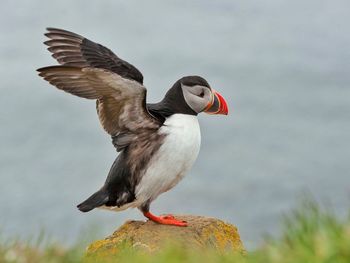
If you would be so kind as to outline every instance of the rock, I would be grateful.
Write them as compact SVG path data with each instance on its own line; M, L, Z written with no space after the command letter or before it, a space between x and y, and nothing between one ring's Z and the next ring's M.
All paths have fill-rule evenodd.
M217 219L199 216L186 215L174 215L178 219L188 221L188 227L180 227L158 224L151 221L128 221L112 234L103 240L96 241L89 246L87 250L87 256L106 255L116 255L121 245L126 244L138 249L144 250L148 252L153 252L159 250L167 244L172 243L183 246L190 249L213 249L222 252L230 252L234 251L244 253L245 251L236 227Z

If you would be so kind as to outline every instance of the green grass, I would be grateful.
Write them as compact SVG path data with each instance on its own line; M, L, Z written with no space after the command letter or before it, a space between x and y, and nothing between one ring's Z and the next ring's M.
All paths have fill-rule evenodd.
M319 263L329 263L333 262L337 263L350 262L350 217L344 220L339 220L332 213L319 208L314 202L307 202L299 208L292 212L284 219L282 233L279 238L269 238L257 249L249 252L244 256L237 254L220 254L213 251L197 251L185 250L177 246L167 247L158 253L150 255L140 251L135 251L127 247L122 248L117 258L106 258L102 259L92 258L88 259L84 258L84 248L78 245L70 248L64 248L56 244L41 246L27 244L25 245L19 242L5 242L0 245L0 262L38 263L43 262L47 263L62 262L133 262L150 263L165 262L169 263L182 262L223 262L254 263L258 262L267 263L271 262L300 263L316 262Z

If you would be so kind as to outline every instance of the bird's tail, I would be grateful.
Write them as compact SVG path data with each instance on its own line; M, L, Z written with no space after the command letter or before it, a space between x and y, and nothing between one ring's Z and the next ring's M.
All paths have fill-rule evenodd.
M101 189L92 195L86 200L77 206L79 210L83 212L87 212L97 207L99 207L107 203L109 198L108 192L103 188Z

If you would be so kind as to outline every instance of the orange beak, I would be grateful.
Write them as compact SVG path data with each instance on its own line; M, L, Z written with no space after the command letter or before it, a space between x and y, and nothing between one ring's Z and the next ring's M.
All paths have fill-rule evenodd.
M213 89L212 90L212 94L213 94L211 102L209 102L204 111L205 112L209 114L219 114L228 115L228 108L227 103L223 97L223 96Z

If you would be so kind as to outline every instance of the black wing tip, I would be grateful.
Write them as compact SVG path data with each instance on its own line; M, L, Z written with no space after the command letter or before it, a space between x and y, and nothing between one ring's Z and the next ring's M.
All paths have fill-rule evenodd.
M47 72L49 70L50 66L46 67L42 67L35 70L37 71L39 76L44 77L46 71Z
M47 32L48 31L61 30L62 30L62 29L55 27L46 27Z
M58 70L66 70L73 71L75 72L79 70L79 71L83 68L71 66L57 65L52 65L54 66L50 66L42 67L35 70L37 71L39 76L44 77L46 76L44 75L51 73L52 71L54 72Z
M50 38L50 34L54 34L67 35L73 37L79 38L80 39L84 39L84 37L78 34L71 31L59 28L53 27L46 27L46 33L44 33L45 36Z
M54 66L49 66L45 67L42 67L35 70L37 71L39 76L44 78L45 79L46 74L47 76L47 72Z
M63 32L74 33L67 30L61 28L55 27L46 27L46 31L49 32L53 33L54 32L60 32L65 33Z
M53 66L49 66L43 67L36 69L37 72L42 73L51 69L59 68L63 68L59 65L55 65Z
M75 66L63 65L51 65L53 66L49 66L38 68L37 71L42 71L52 69L83 69L80 67Z
M49 49L50 47L49 43L50 45L50 41L53 41L50 39L51 40L47 40L42 43L49 47L46 49L50 51ZM45 34L44 33L44 35L45 35Z

